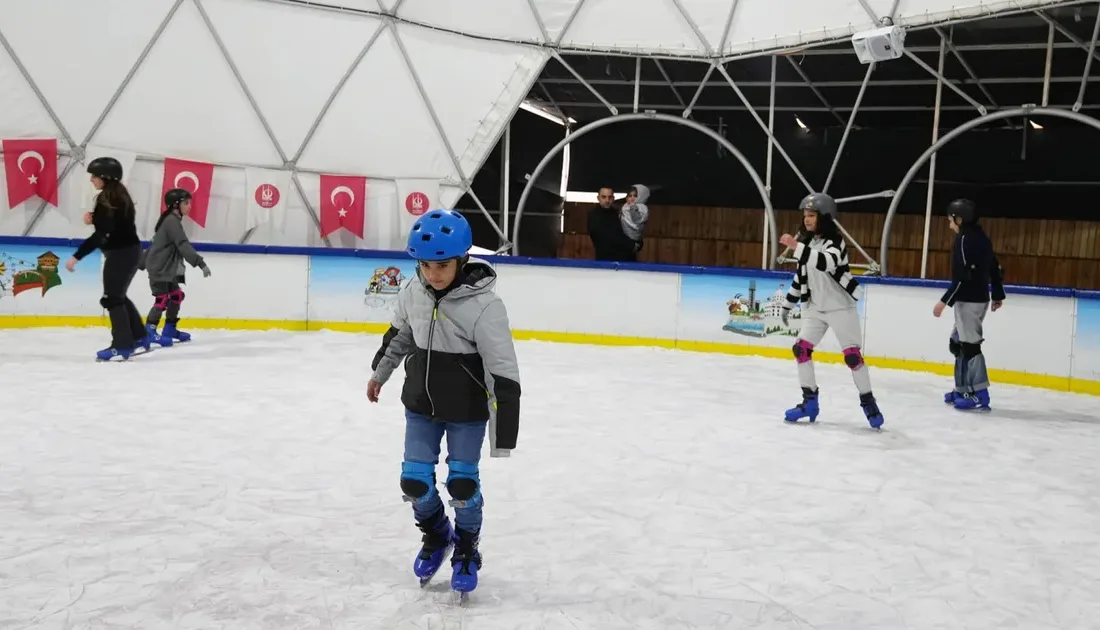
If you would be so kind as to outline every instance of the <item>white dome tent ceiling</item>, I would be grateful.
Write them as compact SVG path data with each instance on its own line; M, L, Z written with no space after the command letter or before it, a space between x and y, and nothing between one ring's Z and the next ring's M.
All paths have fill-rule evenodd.
M127 181L144 214L139 227L148 238L159 204L164 157L217 163L207 226L192 235L198 240L295 245L322 245L316 226L320 173L367 176L366 236L360 240L341 230L329 244L346 247L393 248L411 220L402 200L414 184L431 188L432 205L452 206L468 186L552 53L595 51L710 60L832 41L875 26L893 11L895 24L917 26L1065 3L1030 0L337 0L324 3L278 0L37 0L0 3L0 138L58 138L64 174L58 209L32 200L16 211L0 210L0 233L79 237L87 231L73 213L88 201L81 159L87 146L134 152L138 159ZM246 220L246 181L243 166L294 171L285 228L277 230L266 224L252 233Z

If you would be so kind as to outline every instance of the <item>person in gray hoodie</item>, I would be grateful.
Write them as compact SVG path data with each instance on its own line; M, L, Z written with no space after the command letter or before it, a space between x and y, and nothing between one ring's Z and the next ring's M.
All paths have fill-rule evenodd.
M516 446L519 424L520 377L508 316L501 298L495 294L496 273L488 263L468 257L472 242L472 228L460 213L450 210L431 210L416 221L411 229L406 252L418 263L416 275L398 294L392 322L372 363L373 373L366 388L369 401L377 403L382 387L402 362L406 375L401 395L406 419L404 450L400 485L405 501L411 503L417 527L423 532L422 545L412 569L424 586L434 576L453 547L451 588L463 595L475 589L482 558L478 550L483 514L483 498L479 474L479 462L486 432L490 443L490 457L507 457ZM437 490L435 472L444 436L447 440L447 488L455 514L453 530Z
M150 246L143 254L140 269L146 270L155 301L147 316L146 329L150 339L164 347L171 346L174 341L185 342L191 340L191 335L178 329L179 311L185 295L180 285L185 283L185 261L193 266L202 270L204 277L209 277L212 272L190 242L182 226L182 218L190 212L192 194L183 189L175 188L165 194L166 209L158 219ZM158 334L157 329L163 313L167 313L163 331Z
M620 211L620 217L624 234L634 243L634 251L637 252L641 250L643 243L643 232L649 216L649 209L646 203L650 194L649 187L639 184L631 187Z

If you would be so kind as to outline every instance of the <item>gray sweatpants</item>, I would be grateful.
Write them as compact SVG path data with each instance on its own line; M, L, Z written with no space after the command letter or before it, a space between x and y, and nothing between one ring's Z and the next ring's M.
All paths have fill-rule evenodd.
M989 384L986 362L980 346L984 340L983 333L983 322L989 307L988 302L956 302L953 306L955 325L951 339L961 347L955 361L954 373L955 383L955 391L964 394L970 393L988 388Z
M801 329L796 343L805 342L815 348L822 340L826 332L831 329L843 351L846 361L852 372L853 379L859 393L863 395L872 391L868 367L864 364L861 352L862 335L858 310L855 306L851 308L822 312L807 310L803 312ZM813 390L817 389L813 359L797 362L800 386Z

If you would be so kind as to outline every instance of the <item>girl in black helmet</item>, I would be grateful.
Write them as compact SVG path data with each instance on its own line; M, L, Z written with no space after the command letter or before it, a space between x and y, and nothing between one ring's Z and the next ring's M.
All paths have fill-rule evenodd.
M66 264L66 270L73 272L78 262L96 249L100 249L104 256L102 279L103 293L100 304L109 314L113 339L109 347L97 352L97 360L109 360L115 357L128 359L138 346L149 349L150 341L146 336L141 317L135 306L127 297L127 291L136 272L141 253L141 246L136 227L136 210L128 190L121 182L123 171L121 164L112 157L101 157L90 162L87 169L94 187L99 190L91 218L95 232L83 242Z
M205 277L210 277L211 271L189 241L182 225L182 218L190 212L192 194L184 189L174 188L165 194L165 211L158 219L150 247L143 258L141 268L147 271L155 302L148 315L146 322L146 331L150 339L166 347L172 345L173 341L185 342L191 340L191 334L178 330L178 316L184 293L180 286L185 280L185 261L195 267L201 269ZM158 334L157 329L161 316L167 312L163 333Z

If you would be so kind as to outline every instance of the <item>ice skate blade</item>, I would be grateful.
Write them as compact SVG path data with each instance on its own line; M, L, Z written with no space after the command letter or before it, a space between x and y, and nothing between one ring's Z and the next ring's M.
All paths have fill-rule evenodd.
M466 591L453 591L454 602L458 606L462 607L466 606L469 602L469 598L470 592Z

